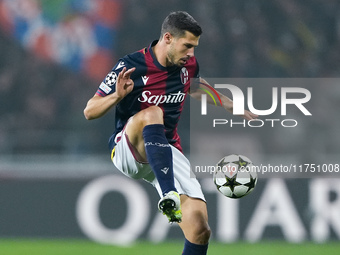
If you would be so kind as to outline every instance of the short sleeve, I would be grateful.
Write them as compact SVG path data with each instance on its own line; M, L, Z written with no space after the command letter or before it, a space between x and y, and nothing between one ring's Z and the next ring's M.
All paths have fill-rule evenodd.
M115 92L115 88L118 76L118 75L125 66L126 68L126 64L124 60L125 59L120 59L110 72L109 72L99 86L98 91L97 89L96 95L104 97L105 96L111 94Z

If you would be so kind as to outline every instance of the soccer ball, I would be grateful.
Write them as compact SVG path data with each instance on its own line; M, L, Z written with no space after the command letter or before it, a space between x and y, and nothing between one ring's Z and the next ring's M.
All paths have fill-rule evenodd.
M252 192L255 187L257 183L257 174L251 160L246 157L242 155L237 155L233 154L228 156L223 157L218 163L213 174L213 180L219 192L225 196L231 198L240 198L245 196Z

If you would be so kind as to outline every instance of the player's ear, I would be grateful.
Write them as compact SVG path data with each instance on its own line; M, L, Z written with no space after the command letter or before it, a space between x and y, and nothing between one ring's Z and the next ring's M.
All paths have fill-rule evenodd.
M167 44L170 44L172 42L173 38L173 37L169 32L166 32L165 34L164 32L163 39Z

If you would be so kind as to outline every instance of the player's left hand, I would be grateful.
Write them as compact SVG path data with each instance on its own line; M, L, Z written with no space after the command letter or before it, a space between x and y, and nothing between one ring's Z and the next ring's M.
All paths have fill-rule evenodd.
M250 120L257 119L258 117L259 116L247 110L244 110L244 114L242 115L237 115L249 121ZM228 100L224 100L224 109L232 114L233 114L233 102L228 98L223 95L223 97L227 99Z
M255 114L249 111L245 110L244 109L244 114L240 116L243 117L245 119L249 121L249 120L253 120L258 118L258 115Z

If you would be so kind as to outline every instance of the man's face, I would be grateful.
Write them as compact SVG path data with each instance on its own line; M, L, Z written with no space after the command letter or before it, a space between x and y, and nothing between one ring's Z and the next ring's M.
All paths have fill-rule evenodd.
M169 46L169 48L167 54L167 64L168 66L175 65L180 66L184 66L190 58L194 56L194 48L198 46L199 38L199 36L197 37L191 33L187 31L185 31L185 33L184 37L177 38L172 36L172 40Z

